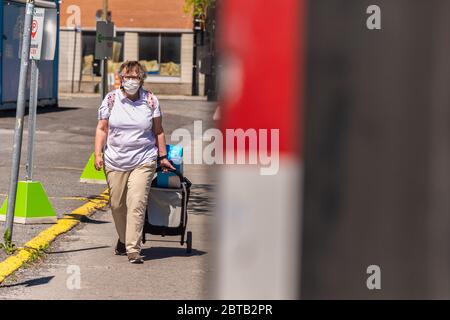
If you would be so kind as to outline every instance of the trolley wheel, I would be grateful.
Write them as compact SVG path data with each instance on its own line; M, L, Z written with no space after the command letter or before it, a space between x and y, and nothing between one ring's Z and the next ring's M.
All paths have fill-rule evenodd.
M187 237L186 241L187 245L186 251L188 254L192 252L192 232L190 231L187 232Z

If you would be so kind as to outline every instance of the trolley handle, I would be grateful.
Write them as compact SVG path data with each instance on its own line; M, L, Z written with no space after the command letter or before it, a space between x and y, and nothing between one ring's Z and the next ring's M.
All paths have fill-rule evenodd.
M190 188L192 184L192 183L189 179L184 176L183 175L182 173L175 169L166 168L168 171L173 173L177 175L180 180L180 184L181 183L185 182L188 188ZM163 170L161 166L160 166L156 168L156 173L164 171ZM171 164L173 165L172 161Z
M179 177L181 183L185 178L178 170L174 169L166 168L169 172L171 172L175 174ZM156 172L156 173L158 172L162 172L163 170L163 168L161 167L157 167Z

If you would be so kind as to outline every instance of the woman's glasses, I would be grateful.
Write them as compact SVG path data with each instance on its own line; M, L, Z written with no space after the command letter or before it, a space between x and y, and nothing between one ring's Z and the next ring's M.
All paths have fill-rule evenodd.
M140 80L142 79L138 76L124 76L121 78L125 81L134 80Z

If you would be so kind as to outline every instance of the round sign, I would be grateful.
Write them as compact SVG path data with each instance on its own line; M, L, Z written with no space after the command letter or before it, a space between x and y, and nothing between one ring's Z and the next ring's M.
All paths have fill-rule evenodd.
M32 37L34 38L38 30L38 22L35 20L33 20L32 23Z

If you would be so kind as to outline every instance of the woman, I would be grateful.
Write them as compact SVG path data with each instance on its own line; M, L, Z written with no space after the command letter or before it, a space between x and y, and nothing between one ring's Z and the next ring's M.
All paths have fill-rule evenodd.
M143 258L140 254L140 249L148 196L158 160L162 168L167 172L167 168L174 169L167 158L165 137L162 125L162 117L158 99L151 93L142 88L146 74L144 68L136 61L126 61L120 66L119 73L122 87L111 92L103 100L98 112L98 122L95 140L95 169L100 170L104 166L110 193L110 203L114 221L119 238L115 250L116 255L127 255L130 263L143 263Z

